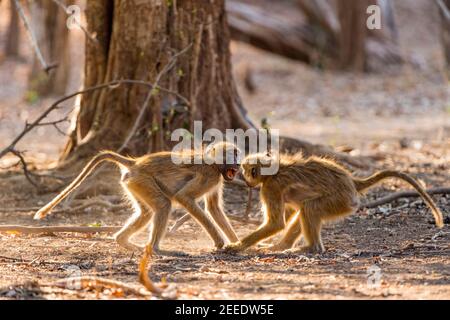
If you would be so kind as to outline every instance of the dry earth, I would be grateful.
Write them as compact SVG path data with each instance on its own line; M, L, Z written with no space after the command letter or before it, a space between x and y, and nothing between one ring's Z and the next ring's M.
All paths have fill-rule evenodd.
M280 128L283 134L336 146L351 146L353 154L371 157L375 168L388 167L404 170L416 176L429 187L450 185L450 90L442 74L443 58L439 45L437 17L428 0L412 1L395 0L404 54L414 55L421 68L406 66L400 69L371 75L356 75L315 70L303 65L259 51L246 45L233 43L232 48L235 73L245 105L255 123L266 117L273 128ZM186 256L155 257L150 273L153 280L166 282L177 288L179 298L211 299L450 299L450 196L433 196L446 217L446 226L440 231L433 226L429 210L417 199L404 199L370 210L365 210L325 228L323 235L327 251L324 255L266 254L254 251L235 256L212 253L212 243L194 222L190 221L163 241L163 248L186 252ZM79 268L82 275L96 275L137 285L137 257L119 247L104 234L89 236L78 234L26 235L15 233L0 233L0 298L13 299L31 298L36 299L134 298L136 296L105 290L74 290L50 288L45 283L68 277L73 267ZM10 208L37 207L55 195L37 190L24 179L19 167L14 172L3 170L0 176L0 224L43 225L93 224L120 225L129 216L129 209L116 212L94 208L71 214L63 213L52 216L39 224L31 220L33 211L7 212ZM0 149L21 130L24 120L31 119L48 106L52 99L25 100L28 66L27 59L20 61L7 60L0 64ZM49 165L56 159L65 139L51 128L39 128L19 145L29 161L39 168ZM245 190L233 185L227 188L225 197L227 213L241 215L245 209ZM392 181L372 190L367 197L372 199L405 188L404 184ZM368 287L368 270L374 266L380 267L380 287ZM250 69L257 91L251 94L244 89L243 80L246 71ZM240 236L248 234L256 225L233 222ZM16 162L12 156L0 160L1 168ZM107 195L116 201L122 197L118 187ZM259 206L255 199L251 217L259 218ZM57 111L55 118L68 111L71 104L67 104L67 109ZM147 236L143 233L135 241L144 242ZM97 192L98 196L106 195L101 188ZM22 52L29 52L25 41ZM361 176L370 172L358 171Z

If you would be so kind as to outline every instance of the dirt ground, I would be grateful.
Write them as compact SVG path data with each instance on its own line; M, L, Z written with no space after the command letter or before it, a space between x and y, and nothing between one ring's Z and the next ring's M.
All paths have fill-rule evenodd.
M351 147L351 155L360 155L371 159L373 168L395 168L411 173L428 187L449 186L450 176L450 88L443 74L443 59L438 37L438 19L428 0L414 1L395 0L402 50L417 61L416 67L407 66L377 74L360 75L314 70L304 65L269 54L243 44L232 43L233 63L240 93L252 119L258 124L265 117L272 128L279 128L283 134L338 147ZM149 274L154 281L168 283L171 292L177 292L176 297L191 299L450 299L450 195L442 196L435 195L435 199L445 216L445 227L439 231L433 224L431 214L421 200L415 198L403 199L372 209L362 209L352 216L324 227L323 239L327 252L321 255L301 255L289 253L265 254L256 249L236 256L214 253L211 241L195 222L189 220L174 234L169 234L162 244L163 249L182 251L186 256L155 256ZM76 290L46 286L51 282L74 275L99 276L126 282L137 287L137 264L140 257L121 248L105 234L86 235L70 233L38 235L0 232L0 299L58 299L137 298L132 294L124 294L108 290ZM33 208L41 206L55 195L33 187L26 181L19 166L12 170L0 170L0 225L85 225L120 226L130 214L130 209L111 211L95 207L74 213L58 213L38 223L32 220ZM23 49L25 58L21 60L6 60L0 63L0 150L21 130L25 119L32 119L53 101L54 97L33 101L27 100L26 79L28 70L26 42ZM53 164L64 144L65 137L44 126L30 134L18 147L23 150L32 167L43 168ZM246 189L230 184L225 191L225 210L231 215L242 215L245 210ZM390 181L368 192L368 199L374 199L408 187L396 181ZM100 187L94 196L121 203L122 195L118 184L106 193ZM232 221L239 236L247 235L256 225ZM245 72L251 72L257 92L250 93L243 87ZM255 190L251 218L260 220L260 209L257 194ZM0 167L7 167L18 161L11 156L0 159ZM371 269L376 271L379 286L371 286ZM65 109L55 112L53 120L70 110L70 102ZM147 238L144 231L135 240L143 244ZM356 175L367 175L372 171L356 170ZM74 77L73 87L77 87L79 78ZM54 185L53 179L42 179Z

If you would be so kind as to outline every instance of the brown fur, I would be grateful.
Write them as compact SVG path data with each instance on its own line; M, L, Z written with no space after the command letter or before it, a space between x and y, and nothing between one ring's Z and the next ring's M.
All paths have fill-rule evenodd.
M38 211L35 215L35 219L42 219L61 201L80 184L97 165L105 161L112 162L118 164L122 172L121 183L125 192L134 205L135 212L122 229L115 234L116 241L121 245L129 249L142 249L129 241L130 237L143 228L152 220L152 224L149 241L155 252L159 252L159 244L164 234L173 202L182 206L200 223L209 234L217 248L221 248L225 244L220 229L231 243L239 240L222 210L222 202L221 198L223 177L228 179L227 170L238 171L238 163L224 165L216 164L175 164L172 160L172 155L192 159L196 154L190 150L182 153L161 152L147 155L137 158L124 157L110 151L103 152L96 156L87 164L78 177L49 203ZM219 143L212 146L207 155L214 154L219 150L226 153L231 153L237 162L237 149L235 145L227 143ZM197 205L196 200L205 195L206 208L209 216Z
M315 157L305 158L300 154L290 156L281 155L279 160L280 164L278 174L265 176L260 174L261 168L270 161L277 161L266 155L257 154L248 156L242 163L243 175L248 185L254 187L261 184L261 200L265 209L265 222L255 231L237 243L229 245L226 249L230 251L237 251L246 249L264 239L274 235L285 228L286 220L289 220L287 230L280 242L270 249L275 250L284 250L292 247L302 234L305 244L301 249L302 252L323 252L324 248L320 237L322 222L346 216L358 210L360 193L382 180L389 177L399 178L411 184L421 195L432 211L438 227L442 227L443 223L442 214L436 206L432 199L414 179L406 174L395 171L381 171L366 179L355 178L345 169L331 160Z

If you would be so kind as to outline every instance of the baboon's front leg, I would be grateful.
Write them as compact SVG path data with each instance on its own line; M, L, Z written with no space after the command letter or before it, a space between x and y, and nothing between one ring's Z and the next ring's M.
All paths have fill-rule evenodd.
M208 217L204 210L201 209L196 202L195 199L199 191L198 189L206 183L201 177L197 176L190 181L180 190L174 195L174 199L184 207L201 225L207 232L210 236L214 242L216 248L222 248L224 244L224 240L214 224Z
M224 213L222 209L221 202L222 204L221 196L219 193L223 189L219 188L220 189L209 194L205 198L205 205L206 209L212 217L219 227L225 234L230 242L235 242L239 241L239 240L230 223L228 219Z
M239 242L228 245L225 249L227 251L233 252L244 250L249 247L265 239L274 235L283 229L285 225L284 218L284 203L280 193L273 191L270 197L270 201L266 202L267 197L264 197L264 192L262 192L262 199L265 205L266 209L266 218L264 223L255 231L249 235L245 237Z

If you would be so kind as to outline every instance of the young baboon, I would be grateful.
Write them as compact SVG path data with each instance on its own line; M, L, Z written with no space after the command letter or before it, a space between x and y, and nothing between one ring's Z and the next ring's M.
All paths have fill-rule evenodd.
M290 156L282 155L277 159L268 155L257 154L246 157L241 164L244 178L249 186L254 187L261 184L261 199L265 213L265 222L254 232L244 238L239 242L228 245L224 250L229 251L238 251L246 249L264 239L274 235L285 228L286 217L290 217L287 230L279 243L268 249L275 251L284 250L292 247L302 234L304 239L304 246L298 251L312 253L325 251L321 239L321 227L323 222L351 214L359 208L359 196L370 187L384 179L392 177L398 178L409 183L414 187L431 209L438 227L443 227L443 219L442 214L431 198L417 182L407 174L390 170L380 171L365 179L353 177L348 171L331 160L315 157L304 157L300 154ZM261 169L271 161L279 161L279 171L274 175L261 175Z
M34 219L42 219L61 201L80 184L97 165L105 161L113 162L119 166L122 174L121 183L125 192L134 205L135 212L126 223L123 228L114 235L115 240L121 245L131 250L142 249L129 241L130 237L147 225L150 219L152 223L149 241L152 245L155 253L160 252L159 245L166 229L173 201L185 208L201 225L209 234L217 248L223 247L224 240L219 229L224 232L229 242L235 242L239 240L222 209L222 178L229 181L233 180L239 170L238 157L239 150L233 143L221 142L209 146L202 155L191 150L184 152L163 152L155 153L136 158L125 157L110 151L102 152L91 160L84 168L77 178L50 202L35 214ZM208 216L198 205L196 200L204 195L206 209L215 222L212 222ZM220 164L212 159L220 153L229 160ZM196 156L202 159L201 164L193 164ZM177 164L173 162L174 156L181 164Z

